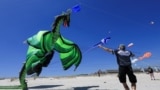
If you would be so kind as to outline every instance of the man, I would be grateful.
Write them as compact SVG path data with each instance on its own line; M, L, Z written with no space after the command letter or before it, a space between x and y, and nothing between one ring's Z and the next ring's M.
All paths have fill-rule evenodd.
M125 90L129 90L129 88L126 82L126 75L128 75L129 79L130 83L131 81L131 86L132 90L136 90L136 84L137 80L135 75L134 74L132 69L131 62L130 58L134 56L131 51L126 50L126 48L124 44L120 44L117 50L116 48L115 50L99 45L100 48L104 49L104 50L109 52L115 55L117 60L117 63L119 67L119 72L118 74L119 80L123 85L125 89Z
M150 74L151 80L155 80L154 73L153 69L149 66L148 69L148 73Z

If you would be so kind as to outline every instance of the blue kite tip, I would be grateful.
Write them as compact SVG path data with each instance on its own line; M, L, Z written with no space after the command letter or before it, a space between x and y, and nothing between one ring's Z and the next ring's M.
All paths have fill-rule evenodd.
M75 5L73 8L72 6L72 11L75 12L79 12L80 10L80 5L79 4Z

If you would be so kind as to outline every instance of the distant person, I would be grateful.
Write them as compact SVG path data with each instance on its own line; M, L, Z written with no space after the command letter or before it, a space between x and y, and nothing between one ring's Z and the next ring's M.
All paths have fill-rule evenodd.
M102 71L101 70L98 70L98 75L100 78Z
M98 46L103 49L104 49L104 50L109 52L115 55L117 60L117 63L119 67L118 77L120 82L122 83L125 89L126 90L130 90L126 82L126 76L127 74L131 83L131 86L132 90L136 90L136 84L137 80L135 75L134 74L132 69L131 62L130 58L134 56L131 51L126 50L126 48L124 44L120 44L118 48L119 49L114 49L116 50L108 48L101 45Z
M151 80L155 80L154 73L153 69L150 67L148 67L148 72L150 75Z

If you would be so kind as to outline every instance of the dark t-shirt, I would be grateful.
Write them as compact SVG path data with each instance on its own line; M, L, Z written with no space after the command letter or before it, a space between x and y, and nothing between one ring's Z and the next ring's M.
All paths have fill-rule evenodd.
M130 66L131 64L131 62L130 57L133 56L132 52L130 51L124 50L126 51L120 50L116 50L118 49L114 50L111 52L115 55L116 55L117 62L119 66Z
M148 68L148 72L151 73L153 73L153 69L152 68Z

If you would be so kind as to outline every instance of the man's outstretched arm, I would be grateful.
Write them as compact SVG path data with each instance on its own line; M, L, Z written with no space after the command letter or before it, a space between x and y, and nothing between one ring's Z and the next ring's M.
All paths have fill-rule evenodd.
M113 53L113 49L108 48L101 45L99 45L97 46L105 50L106 51L107 51L111 53Z

